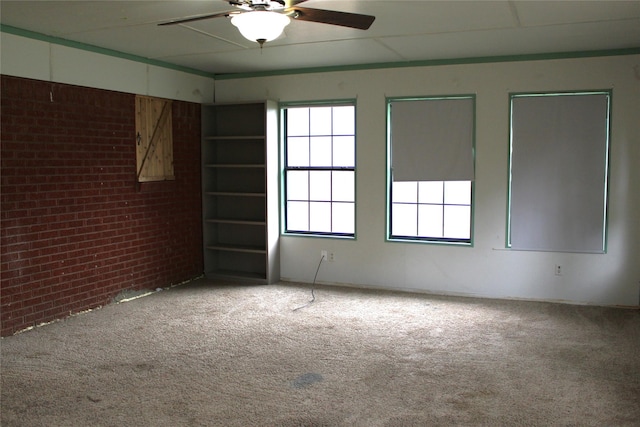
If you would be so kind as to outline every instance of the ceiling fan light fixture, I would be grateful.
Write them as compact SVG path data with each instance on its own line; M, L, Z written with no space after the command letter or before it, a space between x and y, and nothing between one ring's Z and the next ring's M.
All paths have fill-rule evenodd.
M231 21L233 25L237 27L242 35L250 41L257 42L261 45L265 42L273 40L280 36L285 28L291 21L288 16L276 12L259 10L242 13L232 16Z

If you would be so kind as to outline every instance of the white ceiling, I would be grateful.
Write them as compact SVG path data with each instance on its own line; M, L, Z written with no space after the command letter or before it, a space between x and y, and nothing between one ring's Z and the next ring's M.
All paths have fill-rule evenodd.
M226 17L179 25L158 27L158 23L181 17L233 10L224 0L134 1L17 1L1 0L0 21L3 25L217 74L275 71L315 67L326 67L415 61L640 48L640 1L514 1L342 0L309 0L299 6L369 14L377 17L370 29L365 31L303 21L292 21L279 39L266 43L261 52L258 44L245 40Z

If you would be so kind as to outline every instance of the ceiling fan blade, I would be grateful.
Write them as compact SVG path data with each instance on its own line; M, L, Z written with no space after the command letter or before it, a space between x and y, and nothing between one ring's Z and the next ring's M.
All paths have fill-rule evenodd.
M212 14L207 14L188 17L176 19L158 24L160 26L173 25L202 20L210 19L220 17L224 17L229 15L232 13L229 11L225 12Z
M285 10L288 12L294 12L292 17L298 20L322 23L354 28L364 30L368 29L375 20L375 16L344 12L298 7L295 6Z

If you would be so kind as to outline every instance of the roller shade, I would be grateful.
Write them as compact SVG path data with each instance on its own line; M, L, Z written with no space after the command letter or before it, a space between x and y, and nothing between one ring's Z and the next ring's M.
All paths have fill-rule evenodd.
M474 180L473 142L474 120L474 98L456 98L452 99L400 100L390 101L391 142L392 172L394 181L441 181Z
M511 153L510 244L513 249L600 253L604 251L607 173L609 93L594 94L573 94L553 96L525 96L512 98L512 130Z

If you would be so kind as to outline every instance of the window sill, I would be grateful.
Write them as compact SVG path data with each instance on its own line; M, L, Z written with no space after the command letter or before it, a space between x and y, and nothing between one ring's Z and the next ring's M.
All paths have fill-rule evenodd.
M355 240L355 235L351 234L336 234L326 233L304 232L284 232L280 234L284 237L301 237L324 238L329 238L347 240Z
M409 243L426 244L446 246L454 246L469 247L473 247L473 243L472 240L459 240L451 239L435 240L423 238L394 237L390 237L386 239L387 242L402 243Z

